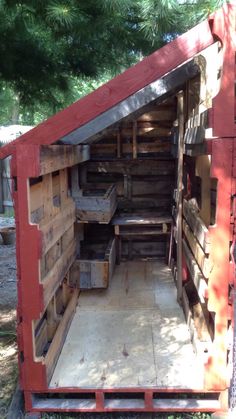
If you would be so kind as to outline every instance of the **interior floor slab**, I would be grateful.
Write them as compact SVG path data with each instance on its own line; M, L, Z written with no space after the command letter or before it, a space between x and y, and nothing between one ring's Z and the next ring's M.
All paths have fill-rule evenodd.
M115 272L107 290L90 290L81 292L75 314L51 381L50 387L110 388L137 387L164 387L194 389L203 389L203 365L194 353L189 334L182 310L176 300L176 290L170 270L164 263L157 261L128 261L116 267Z

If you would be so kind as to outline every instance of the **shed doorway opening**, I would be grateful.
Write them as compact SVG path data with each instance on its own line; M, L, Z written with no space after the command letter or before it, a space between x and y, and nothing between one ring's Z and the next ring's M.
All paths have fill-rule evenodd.
M153 103L146 112L131 120L126 120L109 130L90 146L90 154L86 161L62 171L53 172L50 177L54 211L59 212L65 199L71 199L75 208L76 221L55 245L44 253L41 262L41 276L43 284L54 264L61 259L61 254L74 246L76 257L57 292L49 303L41 323L36 323L35 330L37 356L44 354L46 358L60 326L60 316L71 303L67 289L77 289L77 298L62 334L61 345L54 349L53 362L48 364L48 384L51 389L68 388L157 388L194 389L200 391L204 388L204 363L211 343L210 316L206 311L204 296L200 297L196 285L187 272L183 283L182 278L183 271L181 262L181 284L183 295L178 303L178 241L177 232L183 225L185 250L192 255L189 245L190 237L194 232L188 230L188 219L195 201L194 195L199 189L198 157L182 157L181 179L178 155L179 149L176 139L177 98L173 96L160 104ZM44 183L44 176L30 183L31 194ZM40 211L31 207L31 220L40 223ZM46 324L48 328L45 347L42 341L42 328ZM182 203L181 224L178 225L180 198ZM181 184L181 198L178 189Z

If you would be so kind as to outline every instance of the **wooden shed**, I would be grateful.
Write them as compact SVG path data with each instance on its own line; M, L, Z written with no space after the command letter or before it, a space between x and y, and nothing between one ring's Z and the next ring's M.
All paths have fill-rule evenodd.
M1 149L0 159L12 155L11 167L17 235L18 297L18 337L20 380L24 393L27 413L59 411L89 412L129 411L204 411L215 412L228 410L228 389L236 378L232 376L234 265L236 173L235 158L235 7L226 5L208 19L168 44L90 94Z

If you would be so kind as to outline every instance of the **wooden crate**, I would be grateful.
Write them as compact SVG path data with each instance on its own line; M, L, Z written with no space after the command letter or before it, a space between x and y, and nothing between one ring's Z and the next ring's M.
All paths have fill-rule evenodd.
M109 223L116 209L117 205L117 198L116 189L115 185L110 185L108 189L103 188L94 190L89 190L83 191L83 195L75 199L76 207L76 214L78 218L82 221L87 222L94 222Z
M115 267L116 253L115 239L111 238L108 244L109 245L102 243L87 245L86 246L81 255L81 259L75 261L74 265L73 265L71 274L73 278L73 282L79 282L79 289L107 288Z

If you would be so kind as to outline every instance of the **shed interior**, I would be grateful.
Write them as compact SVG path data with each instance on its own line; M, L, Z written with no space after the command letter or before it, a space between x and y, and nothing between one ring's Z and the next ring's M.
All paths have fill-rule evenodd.
M204 365L214 338L214 314L207 309L207 280L211 268L209 258L208 227L215 223L217 179L210 179L210 157L207 153L205 144L185 144L185 157L179 140L181 119L191 124L199 113L200 75L198 74L179 89L187 105L181 109L180 94L176 91L161 100L151 102L140 111L130 115L99 134L94 141L80 146L58 145L41 147L41 177L29 179L30 223L37 224L42 234L42 255L39 268L45 308L40 318L33 321L35 361L45 364L48 384L50 389L67 388L168 388L202 390L204 386ZM181 221L183 229L183 244L187 264L184 282L178 279L178 263L182 273L178 242L182 239L178 232ZM202 113L200 129L207 129L207 115ZM194 135L202 135L197 128Z

